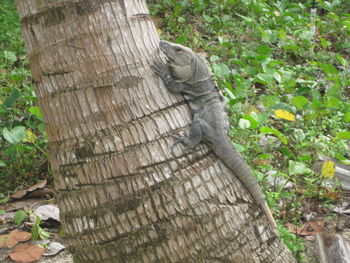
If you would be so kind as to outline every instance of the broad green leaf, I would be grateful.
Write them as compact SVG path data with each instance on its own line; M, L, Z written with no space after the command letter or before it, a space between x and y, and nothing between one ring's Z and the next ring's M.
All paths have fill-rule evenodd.
M240 152L240 153L245 151L244 145L243 147L242 145L235 143L233 143L235 149L239 152Z
M308 100L303 96L297 96L295 97L291 100L291 101L293 105L297 108L301 110L308 102Z
M219 60L221 59L217 56L215 55L214 55L213 54L210 58L210 62L215 62Z
M350 112L347 112L344 117L344 121L346 122L350 122Z
M274 80L274 76L272 75L271 75L264 73L259 73L258 75L257 73L256 80L256 81L262 84L267 84L273 81Z
M213 70L216 77L217 75L217 77L222 79L223 78L231 73L231 72L227 65L223 63L219 63L217 64L213 64Z
M271 53L271 48L267 46L259 46L257 49L257 53L260 54L266 55Z
M15 224L19 225L22 224L22 223L25 219L27 216L25 211L21 210L17 211L15 215L13 220Z
M336 57L339 62L340 62L343 67L346 67L347 65L347 60L342 57L341 55L337 54Z
M245 129L250 128L250 121L245 119L241 118L238 123L238 125L241 129Z
M292 158L294 156L292 152L286 147L280 147L279 150L284 155L290 158Z
M0 167L5 167L6 165L6 163L4 161L0 160Z
M214 18L211 17L205 14L203 14L203 17L206 21L210 23L214 21Z
M273 77L274 75L275 80L279 83L281 83L282 79L281 75L277 72L274 72Z
M331 65L332 64L319 63L318 64L320 67L325 73L325 74L330 75L334 75L339 73L335 66Z
M310 41L312 40L314 35L313 32L309 31L311 30L305 30L307 31L303 31L300 35L300 38L306 41Z
M322 47L325 48L327 48L330 44L331 46L331 42L330 42L325 39L321 37L319 37L320 42Z
M258 123L252 116L248 115L244 115L243 118L243 119L248 120L250 124L249 127L253 129L257 128L258 124Z
M326 104L325 102L327 108L332 108L336 107L340 104L340 100L334 97L330 97L326 102Z
M4 50L4 53L3 51L5 59L10 60L8 61L15 62L17 59L16 54L14 52L10 51Z
M4 215L5 214L5 210L0 209L0 215Z
M301 129L294 129L293 134L295 138L299 141L300 141L304 140L306 136L303 130Z
M277 136L282 142L282 143L287 144L288 144L288 141L286 137L279 131L275 129L265 126L260 128L260 132L264 134L273 134Z
M263 95L262 98L263 103L266 108L270 108L276 104L277 103L279 103L279 98L277 96L271 95Z
M34 115L39 118L43 117L42 116L40 109L38 106L30 106L32 107L28 108L28 111Z
M178 22L183 23L187 20L183 17L179 17L177 20Z
M16 88L15 87L12 91L12 92L6 99L3 104L5 108L11 108L16 101L20 96L21 95L20 91Z
M9 143L14 144L18 143L22 140L26 138L26 131L25 127L21 126L16 126L16 127L10 130L9 130L6 128L3 129L3 135L4 137Z
M344 131L342 132L338 132L336 136L336 139L341 139L350 140L350 131Z
M335 153L335 158L337 158L342 164L346 165L350 165L350 161L349 159L345 159L347 158L340 153L338 152Z
M343 25L345 26L348 31L350 31L350 22L348 19L347 21L343 21Z
M313 170L309 169L305 163L297 162L290 160L289 159L289 163L288 170L290 175L302 174L311 173L312 171Z

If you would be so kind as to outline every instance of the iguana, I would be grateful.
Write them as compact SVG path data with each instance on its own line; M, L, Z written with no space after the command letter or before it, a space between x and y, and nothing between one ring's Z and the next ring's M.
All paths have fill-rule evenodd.
M201 142L206 143L223 163L229 167L251 194L258 205L262 207L263 211L267 216L270 222L276 227L276 224L266 202L263 194L249 167L239 153L236 151L227 135L229 125L225 110L225 104L220 91L209 68L207 61L189 48L181 45L172 43L165 41L160 41L160 49L166 56L168 62L165 64L159 60L154 62L152 66L153 71L162 79L167 89L173 93L181 93L189 105L193 121L190 126L188 136L178 138L174 143L171 149L172 154L175 146L181 142L185 146L185 150L196 147Z

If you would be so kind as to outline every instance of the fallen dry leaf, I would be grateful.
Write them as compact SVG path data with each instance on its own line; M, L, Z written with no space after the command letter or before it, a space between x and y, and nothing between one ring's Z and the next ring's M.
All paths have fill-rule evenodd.
M66 247L61 244L57 242L51 242L47 248L46 246L45 253L44 252L43 256L53 256L57 254L63 250L66 249L64 248Z
M18 199L23 198L27 193L32 192L35 190L39 189L43 189L46 185L47 184L47 180L45 179L38 183L26 189L17 191L13 194L12 193L11 198Z
M46 186L47 182L47 180L45 179L36 184L32 186L27 189L28 192L31 192L38 189L42 189Z
M43 200L39 198L27 198L23 200L19 200L12 202L8 204L7 205L5 209L6 212L20 210L25 210L31 207L35 204Z
M9 254L9 257L16 262L24 263L28 263L36 261L40 259L44 251L44 248L43 248L29 244L19 244L14 248L13 252Z
M319 222L313 221L309 221L311 222L308 222L299 227L296 226L292 224L288 223L286 225L290 232L296 234L296 235L305 236L316 235L316 234L324 231L324 227L325 223L320 221Z
M42 220L47 220L51 218L57 221L60 221L59 214L60 213L59 208L55 205L50 204L48 205L44 205L39 207L34 210L34 214L40 218Z
M9 233L10 234L0 235L0 248L7 247L14 247L17 243L27 241L32 237L31 233L19 231L20 230L14 230Z
M23 197L27 194L27 190L19 190L17 191L11 195L11 198L19 199Z
M350 203L349 203L345 201L344 200L340 206L333 209L334 212L341 214L350 214Z

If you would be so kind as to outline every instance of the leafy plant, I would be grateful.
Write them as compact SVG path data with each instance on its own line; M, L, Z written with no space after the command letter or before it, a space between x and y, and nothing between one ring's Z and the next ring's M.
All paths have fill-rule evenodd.
M41 219L37 216L36 215L36 219L31 231L32 235L32 240L35 241L39 239L40 238L42 240L48 239L50 236L50 234L43 229L42 229L40 225L41 221Z
M207 53L214 74L227 102L231 129L229 133L236 147L246 158L264 189L268 200L276 216L286 221L301 222L302 218L301 207L311 202L320 205L326 205L337 200L330 194L338 191L336 186L332 188L328 185L329 178L321 173L317 173L311 168L320 157L333 158L345 164L350 164L350 155L346 144L350 138L350 114L349 93L345 88L350 85L350 70L348 60L350 49L350 24L349 15L343 12L350 8L350 2L345 0L331 1L317 1L316 14L311 14L312 1L266 1L262 0L174 1L170 0L164 1L150 0L149 7L161 30L161 37L190 47L197 51ZM301 240L284 228L280 228L282 238L298 256L303 249ZM284 209L292 212L287 215L283 214ZM283 188L288 184L293 184L287 189Z
M25 211L21 210L17 211L15 215L13 220L15 224L20 225L24 222L23 221L27 218L27 213Z
M46 176L48 170L46 148L47 141L39 108L35 106L36 98L31 85L31 78L28 66L28 61L25 54L23 41L20 34L19 23L19 19L15 9L13 1L5 0L0 2L0 24L2 25L0 29L0 83L2 87L0 90L0 191L4 192L12 190L23 184L27 185L32 184L42 176Z

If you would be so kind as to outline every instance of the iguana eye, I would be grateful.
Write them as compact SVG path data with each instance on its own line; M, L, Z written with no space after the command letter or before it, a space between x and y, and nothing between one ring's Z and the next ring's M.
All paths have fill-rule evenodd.
M182 49L179 47L177 47L176 50L177 52L181 52Z

